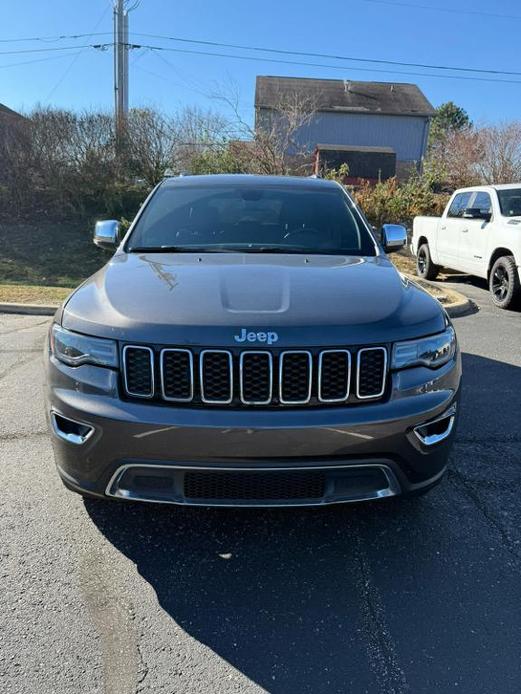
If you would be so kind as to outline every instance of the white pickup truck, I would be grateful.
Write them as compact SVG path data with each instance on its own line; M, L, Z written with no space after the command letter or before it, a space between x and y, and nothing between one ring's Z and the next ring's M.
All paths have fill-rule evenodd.
M417 260L417 274L424 279L435 279L441 266L487 279L494 304L502 308L511 308L521 301L521 184L472 187L458 190L452 195L441 218L433 217L415 217L413 225L412 250Z

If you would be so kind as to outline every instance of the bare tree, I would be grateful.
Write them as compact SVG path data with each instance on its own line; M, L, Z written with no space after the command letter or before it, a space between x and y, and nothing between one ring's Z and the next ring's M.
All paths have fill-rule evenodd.
M245 120L241 113L239 95L235 89L235 92L218 92L213 96L224 103L232 113L235 138L243 141L243 149L252 172L281 175L302 171L310 166L310 152L303 136L305 126L309 124L317 109L316 99L306 97L296 92L279 92L272 107L258 112L254 126Z
M477 167L483 182L496 184L513 182L521 180L521 122L517 121L499 125L483 127L478 133L480 149L480 156Z

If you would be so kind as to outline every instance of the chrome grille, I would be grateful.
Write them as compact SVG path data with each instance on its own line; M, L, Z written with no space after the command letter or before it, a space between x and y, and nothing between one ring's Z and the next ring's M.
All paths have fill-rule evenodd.
M287 351L281 353L279 364L279 399L282 404L305 404L309 402L311 398L312 386L312 356L310 352L304 351Z
M256 406L274 407L281 406L317 406L349 404L383 397L386 388L387 364L387 349L383 347L315 350L247 350L243 351L218 349L191 350L184 348L152 348L143 346L128 345L123 348L123 386L127 396L160 400L196 406L207 405ZM159 385L155 385L154 369L157 369Z
M194 384L193 371L193 355L189 350L183 349L164 349L161 353L160 369L161 373L161 379L162 397L166 400L178 402L190 402L193 398L193 388Z
M153 397L154 391L154 356L152 348L132 345L126 345L123 350L124 376L124 384L127 394L134 397L147 398Z
M240 399L244 404L253 405L266 405L271 403L273 387L273 358L271 352L261 351L251 351L247 352L242 352L240 356Z
M319 353L318 390L318 399L322 402L342 402L348 397L350 386L351 360L350 352L346 350L327 350Z
M362 399L377 398L382 396L385 389L385 380L382 375L386 373L387 363L387 350L381 346L377 348L364 348L359 350L357 359L358 363L357 368L357 398Z
M203 350L200 355L200 375L201 397L202 401L209 404L228 404L232 402L233 398L233 363L232 354L225 350Z

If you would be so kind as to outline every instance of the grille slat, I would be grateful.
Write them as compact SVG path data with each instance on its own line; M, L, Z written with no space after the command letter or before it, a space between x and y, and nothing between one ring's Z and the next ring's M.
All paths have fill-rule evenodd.
M225 350L203 350L200 355L200 372L201 398L203 402L213 404L228 404L232 402L233 398L233 363L232 354Z
M126 392L131 396L143 398L149 398L153 397L154 391L154 357L152 349L142 346L128 345L124 347L123 354L124 372L125 376L124 381Z
M348 398L350 387L351 357L350 352L346 350L327 350L320 353L319 358L318 397L321 402L342 402Z
M190 402L193 398L193 358L192 354L189 350L181 349L164 349L161 353L161 378L162 394L163 398L170 401L183 402Z
M383 395L385 388L385 380L387 364L387 350L381 346L374 348L364 348L359 351L357 359L358 364L357 373L357 398L362 399L377 398Z
M158 399L181 404L251 406L287 406L349 404L371 399L376 400L384 396L387 377L387 348L378 346L357 349L293 350L278 351L258 350L231 351L222 349L193 350L185 348L157 348L157 352L148 346L126 345L122 351L122 381L126 395L138 398ZM157 369L158 385L154 383Z
M310 401L312 386L312 357L311 352L296 350L290 351L282 352L280 356L279 369L279 396L281 404L304 404Z
M273 379L272 353L264 351L250 351L241 353L240 358L240 395L241 401L245 404L265 405L270 403L272 399Z

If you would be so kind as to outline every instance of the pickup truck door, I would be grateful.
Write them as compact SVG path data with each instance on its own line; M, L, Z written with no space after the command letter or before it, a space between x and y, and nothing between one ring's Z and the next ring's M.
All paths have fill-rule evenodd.
M459 246L462 234L461 231L463 227L462 222L467 222L463 218L464 211L468 208L473 192L462 192L456 194L452 200L448 209L441 219L439 224L437 236L437 262L441 265L454 269L460 269L458 264L459 258Z
M460 230L459 257L459 265L457 269L479 276L486 276L487 264L486 252L491 225L491 219L467 217L464 213ZM468 205L473 210L479 209L484 216L492 214L492 206L490 194L484 191L477 191Z

